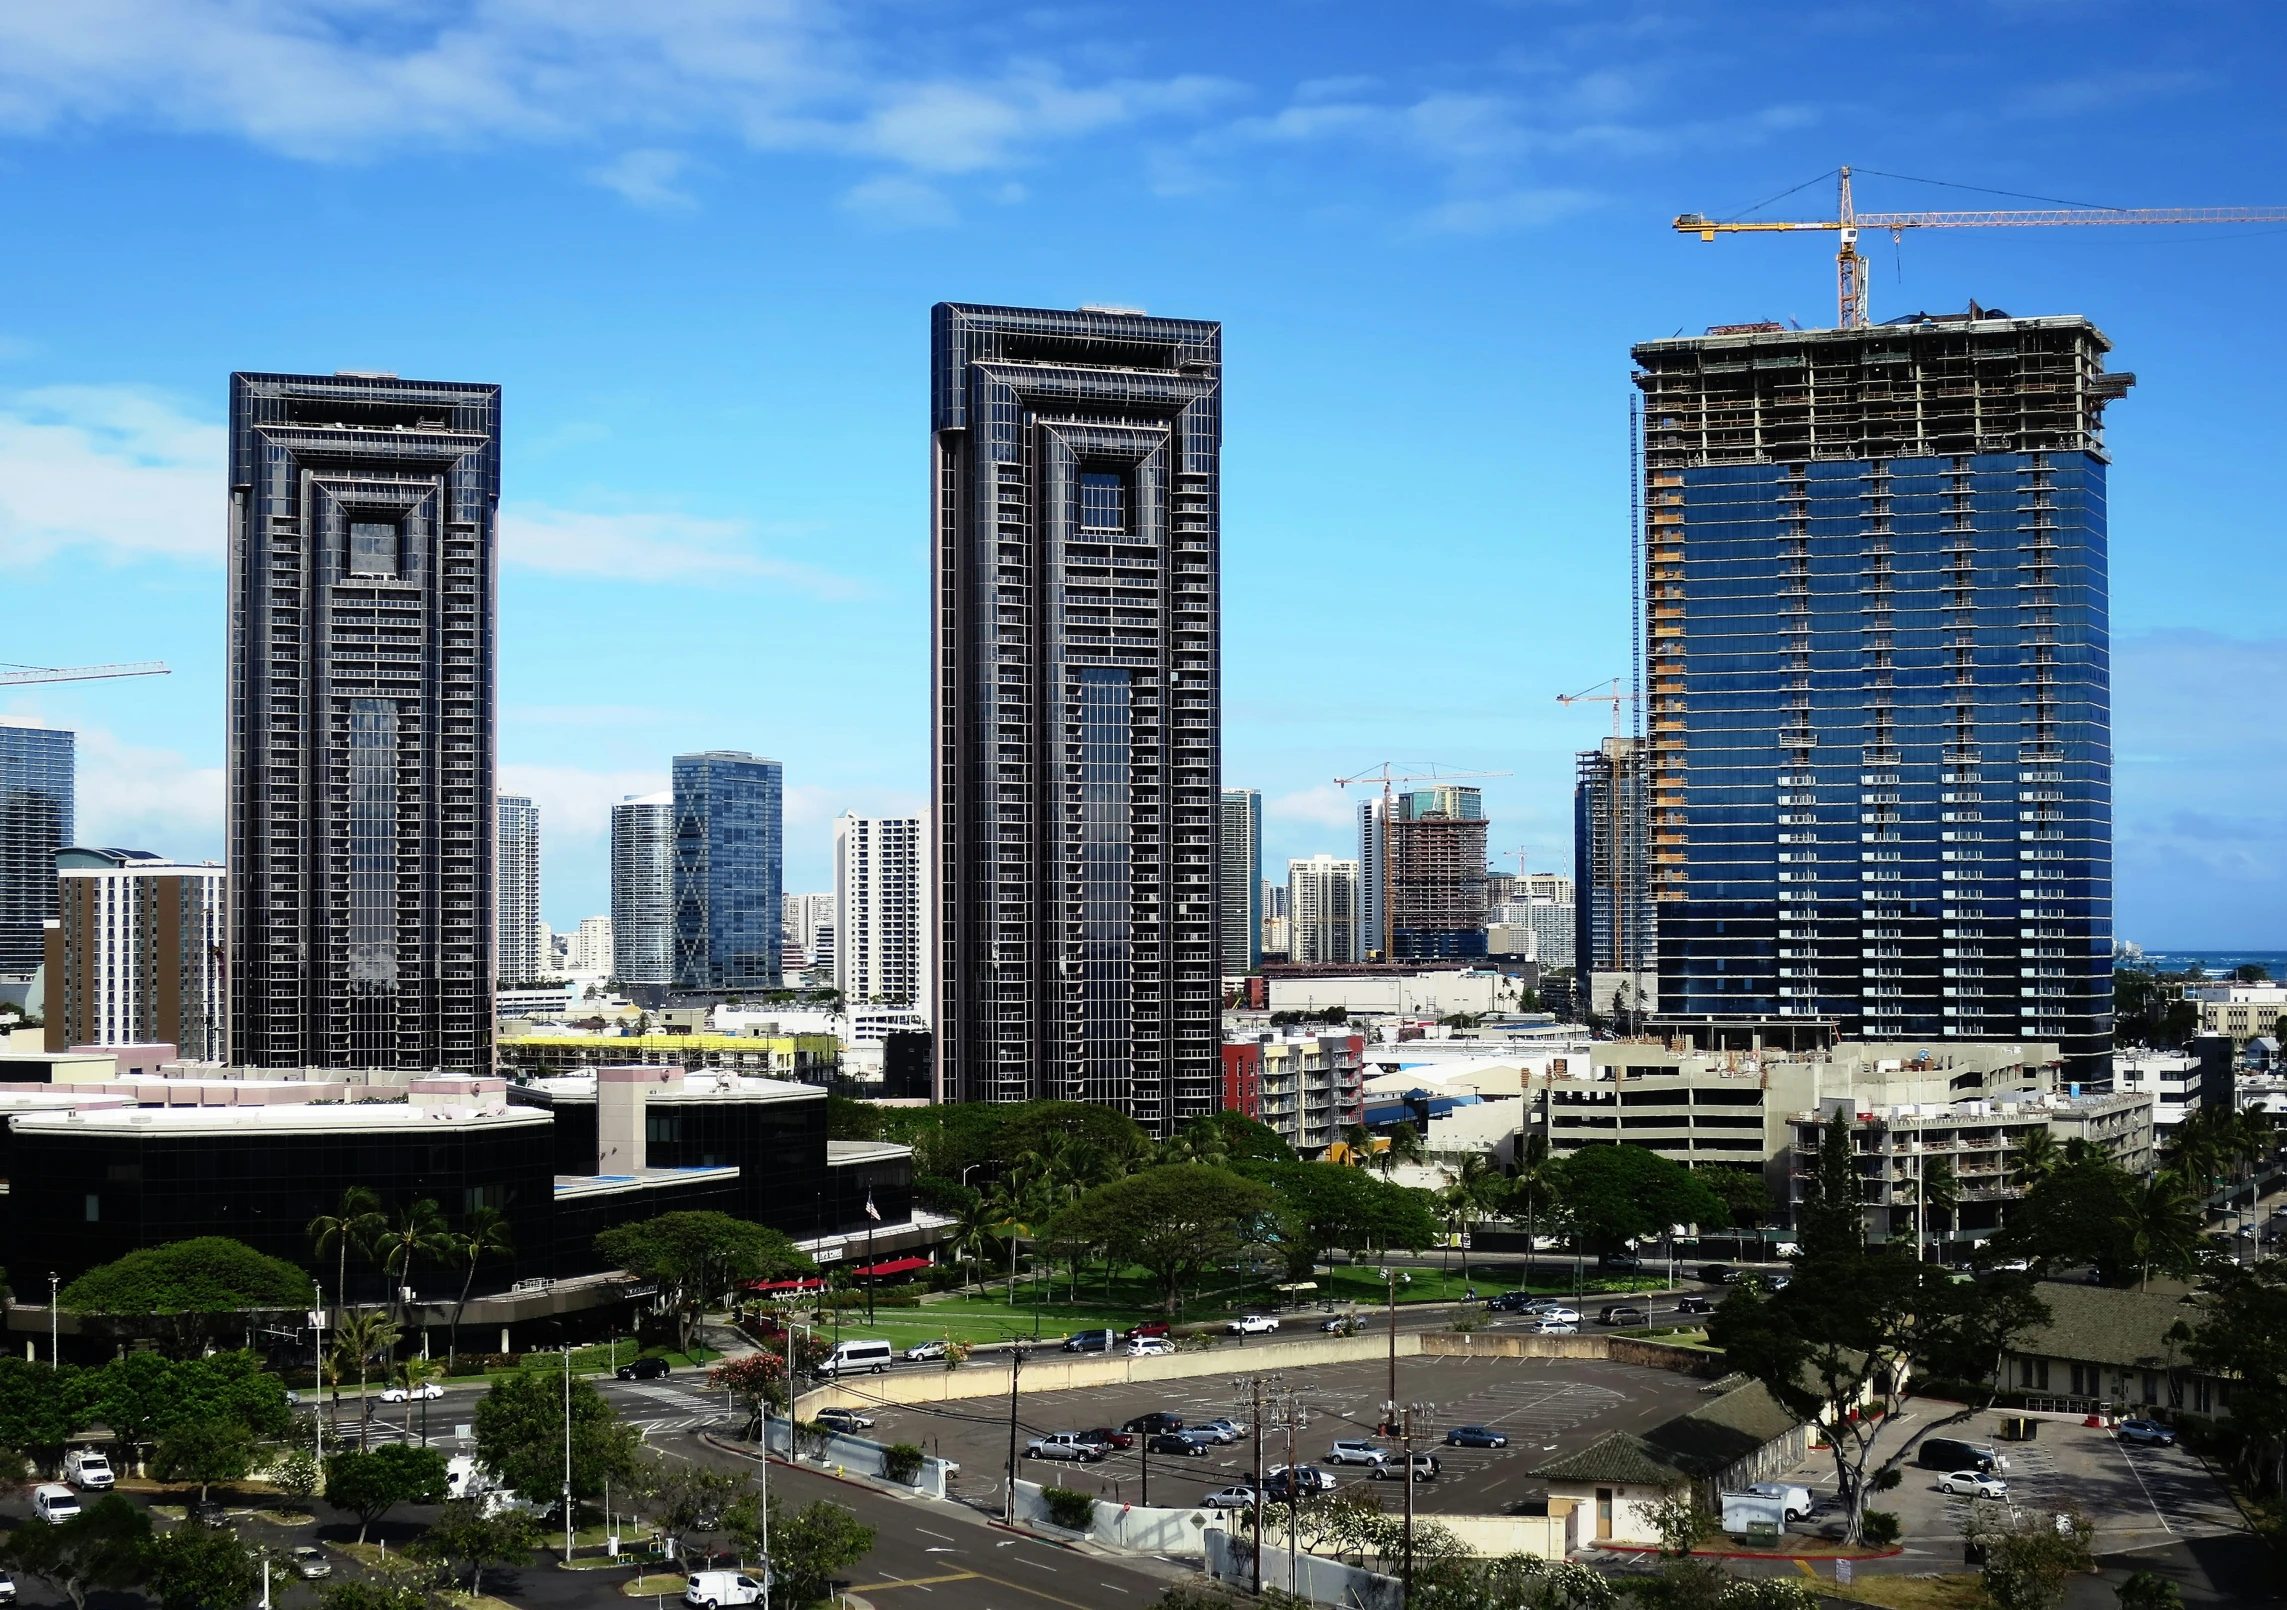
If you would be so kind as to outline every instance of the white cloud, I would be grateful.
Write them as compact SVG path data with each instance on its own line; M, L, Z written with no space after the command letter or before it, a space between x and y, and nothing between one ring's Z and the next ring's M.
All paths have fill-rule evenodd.
M1150 116L1193 112L1228 89L1202 76L1072 86L1055 69L1024 61L969 77L908 71L907 62L942 58L894 36L861 43L859 7L836 0L657 0L635 7L598 0L415 0L387 9L365 0L80 0L67 6L0 6L0 128L29 133L116 123L231 134L298 158L357 161L398 148L464 148L506 142L575 144L627 134L728 134L762 150L812 149L877 158L933 172L965 172L1018 160L1029 147ZM657 155L621 173L643 191L660 181ZM626 157L595 175L614 187Z
M541 813L543 843L553 849L557 841L608 842L611 809L628 796L660 792L670 786L667 770L593 771L574 767L502 764L498 771L499 792L531 798Z
M110 557L150 556L220 563L226 542L223 500L225 430L190 415L159 394L125 386L74 386L20 392L0 404L0 558L16 564L36 563L63 549L93 549Z
M938 190L922 181L899 175L882 175L853 187L840 201L843 209L875 223L896 227L948 227L959 220L953 204Z
M752 524L743 520L712 519L669 512L611 512L566 510L540 505L504 505L501 517L503 558L505 562L552 573L603 577L622 582L661 582L747 577L773 580L820 598L847 599L866 595L865 583L807 565L754 552Z
M590 180L613 191L632 204L649 210L672 211L693 209L697 200L674 183L689 166L689 158L677 151L655 148L634 149L589 173Z

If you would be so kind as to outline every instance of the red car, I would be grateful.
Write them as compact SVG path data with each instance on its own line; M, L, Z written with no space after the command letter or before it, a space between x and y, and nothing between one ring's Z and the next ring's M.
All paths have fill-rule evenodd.
M1099 1427L1083 1432L1083 1440L1104 1445L1117 1450L1126 1450L1133 1446L1134 1437L1126 1432L1107 1427Z
M1140 1323L1123 1334L1122 1340L1129 1341L1147 1337L1166 1337L1171 1335L1171 1325L1162 1319Z

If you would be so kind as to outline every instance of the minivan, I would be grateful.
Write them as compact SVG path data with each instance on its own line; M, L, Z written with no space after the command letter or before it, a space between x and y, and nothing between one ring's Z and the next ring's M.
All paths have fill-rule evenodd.
M1084 1330L1071 1335L1062 1343L1062 1350L1069 1352L1110 1352L1117 1341L1117 1333L1109 1328Z
M886 1340L870 1339L845 1341L836 1345L831 1355L818 1365L818 1374L825 1375L871 1371L876 1374L885 1371L894 1358L893 1344Z
M717 1610L717 1606L740 1606L760 1603L763 1598L763 1586L758 1578L739 1571L727 1570L708 1570L692 1573L688 1578L683 1600L685 1604L708 1610Z
M36 1518L52 1524L61 1524L82 1513L78 1497L67 1487L55 1484L42 1484L35 1489L33 1507Z
M1917 1451L1917 1463L1923 1467L1949 1471L1974 1470L1986 1472L2007 1468L2006 1464L1991 1446L1959 1440L1933 1437L1923 1440Z

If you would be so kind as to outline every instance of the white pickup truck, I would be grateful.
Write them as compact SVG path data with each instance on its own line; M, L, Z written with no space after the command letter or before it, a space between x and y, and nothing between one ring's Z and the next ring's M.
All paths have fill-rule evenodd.
M1026 1446L1026 1457L1059 1461L1100 1462L1108 1451L1103 1444L1091 1441L1078 1432L1058 1432L1034 1439Z

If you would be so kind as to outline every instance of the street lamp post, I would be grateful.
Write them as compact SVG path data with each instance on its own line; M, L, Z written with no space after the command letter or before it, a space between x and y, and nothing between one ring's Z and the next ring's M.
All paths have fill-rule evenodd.
M1022 1365L1026 1358L1026 1348L1019 1346L1010 1350L1011 1369L1010 1386L1007 1475L1004 1499L1004 1522L1014 1524L1014 1489L1017 1478L1018 1394L1018 1383Z

